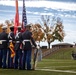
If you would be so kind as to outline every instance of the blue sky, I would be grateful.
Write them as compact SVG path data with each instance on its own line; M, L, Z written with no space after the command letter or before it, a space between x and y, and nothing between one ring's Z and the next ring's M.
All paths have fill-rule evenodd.
M64 30L66 34L65 39L64 37L64 42L71 43L76 42L76 0L28 0L26 1L25 1L27 16L27 18L28 22L37 23L38 23L41 17L41 15L50 15L52 19L53 16L59 16L63 21ZM6 20L14 19L15 15L15 1L13 0L0 0L0 23L4 22ZM22 0L19 0L19 13L20 21L21 23L22 15ZM57 41L56 41L51 44L57 43L59 42Z

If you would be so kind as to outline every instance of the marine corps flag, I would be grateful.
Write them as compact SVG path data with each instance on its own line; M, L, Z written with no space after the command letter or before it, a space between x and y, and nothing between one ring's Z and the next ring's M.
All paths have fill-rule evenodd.
M19 25L19 17L18 6L18 0L16 0L16 13L15 18L14 29L14 34L16 34L17 28Z

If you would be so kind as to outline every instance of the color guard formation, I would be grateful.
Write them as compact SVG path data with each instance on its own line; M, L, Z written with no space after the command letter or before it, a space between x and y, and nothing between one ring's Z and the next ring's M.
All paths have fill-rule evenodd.
M7 34L7 26L3 26L2 29L3 30L0 34L0 68L7 69L5 68L9 69L13 69L11 68L15 69L26 70L24 69L29 70L31 70L32 69L31 64L31 58L32 46L33 44L36 49L37 46L32 36L32 33L30 31L30 24L26 25L25 28L26 30L23 32L21 32L21 28L22 27L18 26L18 30L15 36L14 31L14 26L11 26L10 28L10 32L11 33Z

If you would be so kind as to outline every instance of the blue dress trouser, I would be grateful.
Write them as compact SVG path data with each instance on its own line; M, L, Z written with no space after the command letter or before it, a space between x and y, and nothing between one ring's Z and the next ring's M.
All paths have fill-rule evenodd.
M32 50L24 50L23 55L23 66L22 64L23 69L25 69L30 70L31 68L31 54Z
M7 52L8 54L8 64L7 68L14 68L13 58L11 58L11 50L9 48Z
M15 51L16 55L15 53L15 58L14 67L15 69L22 68L22 50L20 49ZM18 66L19 64L19 68ZM19 60L19 61L18 62L18 60Z
M7 67L7 63L6 65L7 61L7 49L3 49L3 68L6 68Z
M0 68L2 68L2 61L3 53L2 49L0 49Z

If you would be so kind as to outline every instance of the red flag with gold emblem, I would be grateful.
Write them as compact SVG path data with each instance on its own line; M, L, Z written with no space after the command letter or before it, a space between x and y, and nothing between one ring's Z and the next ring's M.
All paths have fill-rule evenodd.
M17 31L17 27L19 26L19 16L18 5L18 0L16 0L16 13L15 18L14 29L14 33L15 35Z

